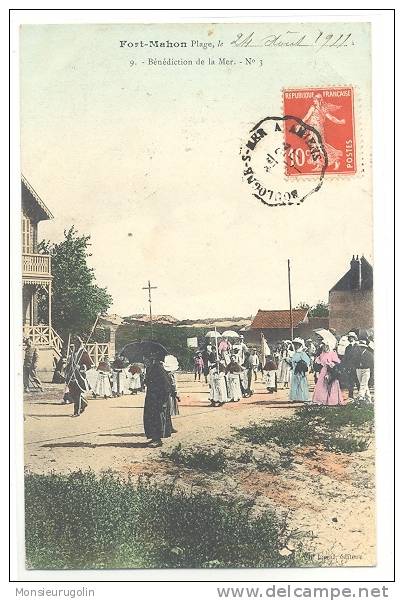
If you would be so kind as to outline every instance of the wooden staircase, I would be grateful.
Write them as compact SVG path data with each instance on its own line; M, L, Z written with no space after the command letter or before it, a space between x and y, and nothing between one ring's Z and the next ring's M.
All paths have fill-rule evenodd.
M25 338L29 338L38 351L38 374L41 380L45 382L51 382L52 380L56 365L62 355L63 344L63 340L51 326L41 325L26 325L23 329L23 334Z

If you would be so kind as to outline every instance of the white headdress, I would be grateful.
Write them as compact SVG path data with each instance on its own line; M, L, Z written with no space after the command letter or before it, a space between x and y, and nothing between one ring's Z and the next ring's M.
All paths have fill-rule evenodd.
M163 364L164 369L168 372L173 372L178 370L179 366L178 361L176 357L172 355L166 355Z

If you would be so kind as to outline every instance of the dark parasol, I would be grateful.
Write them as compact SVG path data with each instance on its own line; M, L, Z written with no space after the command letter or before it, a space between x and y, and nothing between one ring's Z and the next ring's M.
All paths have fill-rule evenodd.
M158 342L145 340L140 342L132 342L126 345L120 352L120 356L126 357L130 363L144 363L150 361L151 358L155 358L160 361L164 361L165 356L169 354L166 348Z

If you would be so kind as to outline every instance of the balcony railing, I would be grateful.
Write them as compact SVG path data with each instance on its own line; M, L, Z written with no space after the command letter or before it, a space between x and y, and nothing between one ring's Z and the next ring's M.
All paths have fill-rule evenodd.
M97 368L99 362L108 359L112 360L113 358L112 352L112 347L110 343L92 343L84 345L93 363Z
M24 337L30 338L34 345L38 347L50 347L54 349L60 356L62 352L63 340L52 327L43 325L39 325L29 326L27 325L23 327L23 331Z
M50 255L40 254L31 254L25 253L22 255L23 259L23 265L22 270L23 276L50 277L51 277L51 259Z

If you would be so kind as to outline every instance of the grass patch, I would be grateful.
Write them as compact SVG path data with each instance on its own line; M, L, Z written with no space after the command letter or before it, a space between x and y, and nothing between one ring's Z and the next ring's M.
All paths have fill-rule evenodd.
M313 436L313 427L309 424L304 423L294 418L282 418L273 422L267 423L253 423L247 426L238 429L237 434L253 444L260 445L270 443L275 443L281 446L288 446L305 445Z
M293 567L295 561L294 554L286 558L280 555L285 526L272 511L267 511L258 517L252 514L253 503L234 499L230 501L209 494L179 491L170 486L157 486L141 480L135 485L109 473L98 477L91 471L83 472L79 471L68 475L52 474L43 475L28 473L25 478L26 547L27 566L32 569L167 568L234 568Z
M252 450L251 449L247 449L242 452L234 457L234 461L237 463L244 464L248 464L254 462L254 455Z
M177 465L206 472L219 471L223 471L227 464L226 456L223 450L219 449L212 449L200 447L195 447L191 449L184 449L180 442L171 451L162 451L161 456L171 461Z
M293 453L288 451L279 454L267 456L255 459L255 463L259 471L268 471L274 474L279 474L283 471L291 468L293 464Z
M356 402L343 406L330 407L322 406L308 406L299 408L292 417L279 419L268 423L254 423L237 430L237 435L253 444L259 445L273 443L283 447L288 447L312 445L319 445L334 452L351 453L366 450L370 443L369 433L373 430L374 412L373 405Z
M181 444L177 444L171 451L162 451L161 456L180 466L205 472L223 472L228 465L233 463L245 465L255 466L258 471L268 471L274 474L278 474L286 469L290 469L293 463L293 453L288 450L276 449L266 449L265 455L260 457L256 457L251 449L246 449L239 454L228 458L222 449L212 449L203 447L188 449L184 449Z
M327 450L335 452L344 453L350 453L361 452L367 450L371 441L363 437L358 437L354 435L352 436L330 436L323 441L323 445Z
M336 429L346 426L359 427L368 424L373 424L374 420L374 408L372 404L359 401L355 401L343 406L336 406L332 407L322 406L307 406L298 409L297 414L302 421L310 421L314 419L318 422L331 429Z

